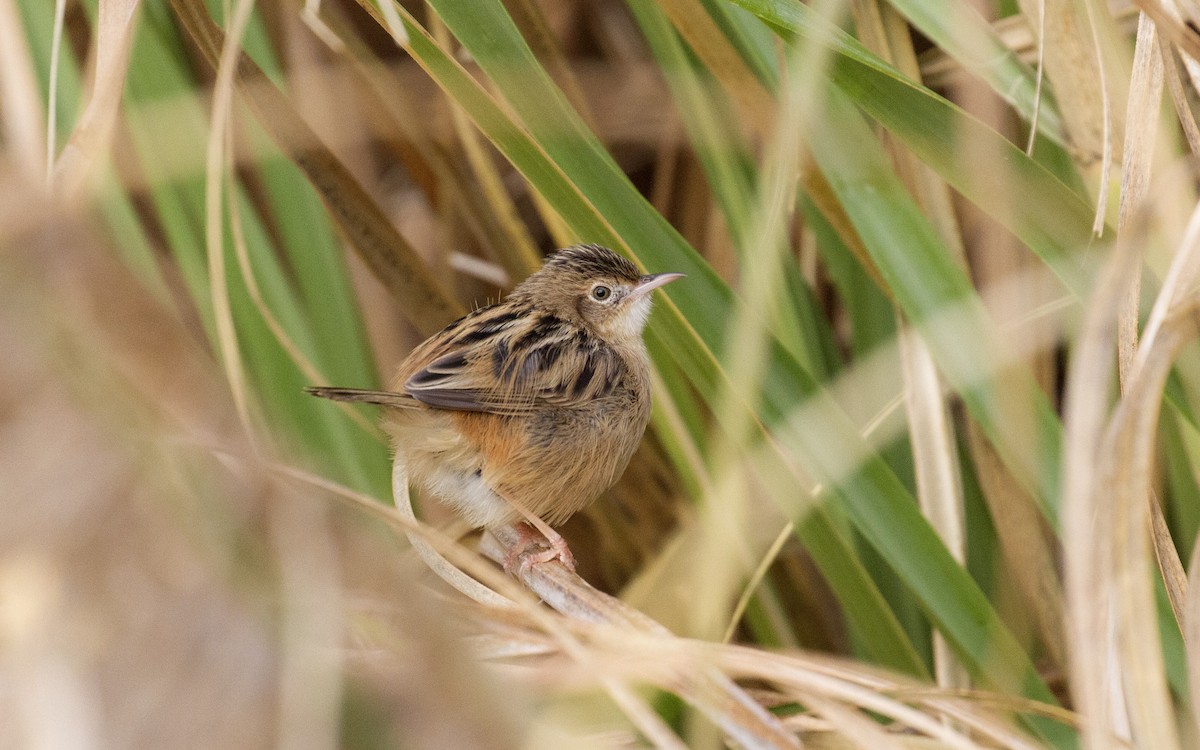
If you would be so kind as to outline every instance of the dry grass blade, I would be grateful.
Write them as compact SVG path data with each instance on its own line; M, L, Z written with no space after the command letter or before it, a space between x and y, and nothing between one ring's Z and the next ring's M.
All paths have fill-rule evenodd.
M429 568L440 578L462 593L478 603L488 606L507 608L513 606L513 602L468 576L444 558L438 550L418 534L406 529L405 532L415 550ZM402 462L396 459L393 464L392 481L394 503L398 512L415 525L416 520L412 505L407 472Z
M1176 51L1193 90L1200 90L1200 59L1196 58L1197 45L1180 49L1174 40L1180 35L1181 27L1188 27L1182 21L1184 14L1194 15L1190 9L1181 6L1179 2L1173 0L1161 6L1170 19L1167 41L1159 43L1163 54L1167 82L1180 124L1193 156L1200 155L1200 130L1177 68Z
M959 462L947 403L943 396L942 383L928 345L915 331L907 327L901 315L896 312L899 350L919 504L923 513L954 558L961 564L965 558L965 524ZM874 0L861 0L852 4L860 37L867 46L907 75L919 76L919 69L906 23L893 9ZM946 186L892 138L886 138L893 161L907 188L934 219L939 235L960 261L963 257L959 231ZM939 686L947 688L966 688L970 680L942 634L936 632L933 637L935 675Z
M1111 49L1102 41L1101 20L1111 22L1111 15L1099 12L1094 3L1084 3L1084 8L1094 59L1095 71L1098 75L1103 119L1101 162L1097 189L1096 212L1092 229L1094 235L1101 236L1105 231L1110 177L1114 160L1114 145L1121 136L1122 122L1118 122L1114 113L1119 104L1114 101L1117 86L1124 84L1125 77L1117 77L1118 85L1111 84L1106 51Z
M1057 567L1044 520L1033 499L1006 469L1002 460L977 424L972 420L968 426L968 444L985 500L996 527L1005 562L1012 575L1026 610L1032 613L1034 624L1050 662L1055 665L1066 665L1066 647L1063 618L1064 601L1062 584L1056 572Z
M1169 602L1176 621L1182 631L1186 615L1188 579L1159 499L1151 490L1148 494L1150 531L1157 567L1162 577Z
M66 10L66 0L56 0L51 54L50 61L49 90L47 94L47 112L45 145L46 149L45 173L48 180L53 176L58 137L58 119L57 115L61 53Z
M720 78L727 92L737 103L743 116L738 120L760 135L769 135L776 118L776 103L771 95L732 45L699 0L668 0L662 4L662 8L680 34L713 73Z
M801 703L812 693L891 718L902 726L915 730L954 747L979 747L962 732L974 732L999 747L1030 749L1036 746L1031 740L994 715L981 709L987 695L977 693L969 699L955 697L955 692L930 688L905 679L824 658L793 654L774 654L755 649L733 646L714 651L720 664L733 677L769 681L790 698ZM962 731L937 724L935 717L952 719L959 724ZM1013 710L1038 709L1040 705L1006 705ZM900 700L907 700L920 710L912 709ZM1005 705L1006 698L1000 698L1000 705Z
M1189 292L1200 278L1200 204L1194 208L1180 244L1180 249L1173 258L1145 325L1142 341L1134 365L1134 372L1144 367L1144 361L1155 346L1155 341L1166 320L1180 304L1186 300Z
M553 608L565 615L587 657L586 663L605 664L611 679L637 679L671 690L702 710L744 747L795 747L790 734L730 679L766 681L782 692L778 700L806 705L831 721L835 731L849 739L887 739L880 747L910 747L908 739L882 730L865 712L874 712L937 741L939 746L974 750L980 746L966 734L939 722L938 716L950 717L967 731L978 732L996 747L1030 749L1035 745L1004 722L978 707L980 698L969 699L885 674L827 660L795 654L781 654L673 637L644 615L595 590L557 563L538 565L522 575L522 581ZM494 559L503 559L507 546L517 542L516 532L506 529L485 540L484 552ZM523 651L550 655L558 649L526 631ZM600 677L590 673L577 678L594 682Z
M902 737L885 732L879 724L834 701L811 695L806 695L805 700L809 711L813 717L821 717L832 727L837 728L834 737L844 737L849 746L859 748L871 748L875 750L904 750L907 746Z
M247 435L253 442L258 434L251 421L250 394L229 296L229 280L226 274L223 223L222 189L226 189L226 160L232 160L231 114L236 57L253 5L247 0L240 0L230 23L230 34L221 50L214 89L211 129L206 151L205 218L205 237L212 303L218 345L235 406Z
M1193 158L1200 158L1200 130L1177 68L1174 45L1159 44L1164 60L1165 77L1176 113ZM1200 69L1193 75L1192 70L1200 67L1200 63L1186 57L1183 62L1187 68L1194 87L1196 78L1200 78Z
M1118 233L1129 231L1134 212L1146 212L1145 199L1151 178L1163 91L1165 51L1157 35L1154 22L1145 14L1140 14L1128 109L1118 226ZM1155 554L1177 621L1183 621L1183 604L1186 594L1186 578L1160 504L1152 493L1148 493L1150 525ZM1138 333L1141 269L1140 264L1135 270L1119 319L1117 344L1119 377L1124 388L1128 383L1136 354ZM1176 75L1174 86L1179 87Z
M751 748L789 748L800 747L794 737L779 722L723 675L694 667L689 675L670 688L679 691L680 696L702 710L741 746ZM665 628L636 610L599 591L558 563L535 565L521 574L521 580L548 605L574 621L615 626L632 633L649 633L662 638L672 638ZM518 543L516 531L506 528L492 531L483 548L484 553L500 563L504 560L505 551Z
M1069 610L1073 626L1072 685L1076 700L1088 720L1083 736L1089 747L1113 747L1126 710L1134 737L1152 747L1178 747L1156 618L1145 615L1154 611L1154 595L1149 575L1150 495L1154 440L1162 391L1169 370L1180 349L1194 336L1190 305L1179 309L1172 302L1180 277L1190 277L1196 221L1195 215L1188 235L1193 240L1177 255L1130 372L1127 391L1110 422L1102 428L1107 397L1108 352L1115 336L1111 310L1114 300L1126 295L1130 271L1139 258L1131 248L1139 244L1128 236L1119 244L1090 307L1085 331L1074 360L1068 390L1068 454L1064 523ZM1099 645L1110 643L1110 633L1115 634L1115 651ZM1092 477L1092 466L1102 467L1099 475Z
M245 283L249 297L273 336L292 361L311 383L330 382L294 341L265 301L252 264L240 212L236 204L236 197L231 189L225 196L235 254L241 276ZM370 434L380 435L377 426L367 420L361 413L345 404L338 404L352 420ZM233 164L232 144L228 144L226 164L231 168Z
M734 606L730 615L729 622L721 641L725 643L731 642L751 601L759 589L772 565L776 563L784 546L792 537L795 533L795 525L790 521L783 525L775 539L760 557L757 565L748 578L740 596ZM789 634L784 630L785 635Z
M777 105L771 94L750 69L698 0L666 0L663 9L679 33L722 84L724 89L739 107L741 114L739 121L759 137L768 141L772 136L771 128L777 120ZM883 281L874 263L829 183L807 155L802 155L798 161L803 167L800 174L805 192L833 227L845 245L885 294L890 294L890 287ZM818 56L814 61L821 66L827 62Z
M113 0L99 4L99 15L96 33L96 53L93 86L89 102L55 166L53 178L56 188L66 197L74 197L85 182L94 163L108 154L110 138L117 115L129 63L136 15L141 0Z
M1118 233L1126 228L1134 211L1140 210L1150 182L1163 88L1163 65L1154 23L1143 13L1139 19L1132 78L1126 119L1129 126L1126 131L1118 221ZM1121 310L1118 327L1118 373L1123 384L1128 375L1137 345L1141 265L1135 268L1129 291Z
M965 561L965 524L959 462L948 410L939 377L929 349L912 330L902 329L899 337L906 396L905 402L914 456L918 499L922 511L956 560L961 564ZM935 635L935 672L938 686L948 688L969 687L969 678L941 633Z
M1114 139L1119 137L1124 128L1115 118L1114 97L1118 103L1125 101L1112 90L1123 85L1122 80L1109 74L1110 61L1106 59L1101 42L1113 36L1107 26L1112 23L1111 17L1094 12L1092 3L1077 4L1068 0L1021 0L1019 4L1031 27L1044 30L1044 38L1038 41L1043 49L1045 74L1054 86L1076 162L1097 180L1092 186L1097 197L1096 232L1103 226L1104 207L1107 199L1107 178L1112 160Z
M36 178L44 178L45 166L41 158L47 149L45 143L45 119L40 102L33 62L28 43L21 33L21 25L16 0L0 0L0 114L1 141L8 145L5 154L19 165L23 173L31 182Z
M1171 314L1161 328L1153 350L1144 354L1108 429L1099 459L1102 470L1097 487L1097 513L1115 515L1114 537L1104 541L1114 546L1112 578L1115 602L1117 642L1133 733L1144 746L1167 749L1179 747L1171 699L1167 686L1157 618L1145 616L1155 609L1153 585L1149 574L1150 491L1156 431L1163 388L1172 364L1182 348L1197 336L1193 309L1190 305Z
M1151 357L1161 356L1159 340L1167 326L1167 322L1195 303L1187 296L1200 275L1200 205L1194 211L1185 231L1180 250L1173 259L1146 325L1145 334L1132 366L1135 376L1148 368ZM1182 564L1164 517L1162 508L1146 486L1156 560L1163 577L1174 614L1182 626L1183 614L1187 609L1184 599L1186 588ZM1174 352L1168 345L1167 352Z
M1188 682L1192 689L1190 693L1190 708L1193 722L1200 727L1200 690L1195 689L1200 683L1200 543L1200 539L1193 542L1192 553L1188 568L1188 584L1185 613L1181 625L1187 650L1187 660Z
M1062 511L1062 530L1070 667L1069 678L1076 709L1084 716L1083 741L1088 750L1119 747L1115 734L1124 712L1114 709L1113 698L1121 695L1121 682L1111 661L1110 612L1113 605L1112 556L1111 541L1115 532L1113 513L1096 507L1099 480L1095 473L1105 427L1111 370L1111 353L1116 333L1115 311L1127 294L1127 281L1133 268L1140 260L1133 242L1118 243L1088 304L1086 318L1069 368L1064 407L1066 431Z
M1134 0L1134 4L1154 20L1160 33L1187 56L1195 60L1200 60L1200 42L1189 25L1182 20L1179 7L1171 0L1164 2L1160 0Z
M462 108L456 105L451 105L454 128L476 181L486 200L492 216L502 236L497 244L500 256L505 259L509 271L519 279L539 269L541 260L527 229L520 221L515 207L503 183L503 179L480 133L470 122ZM445 47L449 47L448 34L443 24L439 23L432 26L435 37ZM569 89L565 92L569 94L574 89Z
M1026 153L1032 155L1036 140L1042 103L1043 87L1045 76L1045 60L1046 38L1045 30L1046 16L1046 5L1045 0L1037 0L1037 18L1034 26L1036 45L1036 76L1034 110L1030 122L1030 130L1026 146Z
M1011 465L1007 465L979 422L967 415L964 435L972 463L999 542L1004 573L1018 596L1003 603L1012 608L1010 616L1032 625L1045 650L1049 669L1064 664L1063 599L1055 551L1057 543L1038 495ZM1044 276L1044 268L1032 258L1027 247L996 227L991 217L970 204L961 203L957 215L974 285L982 290L986 307L995 320L1006 321L1001 330L1004 347L1014 349L1015 359L1031 370L1042 390L1054 397L1060 370L1053 350L1064 337L1062 309L1076 304L1059 296L1062 288ZM954 99L973 116L1014 140L1020 137L1012 128L1011 114L999 99L971 86L963 86ZM994 150L974 138L965 144L964 158L982 172L1005 169ZM1026 33L1040 29L1039 20L1049 11L1043 2L1023 4L1024 18L1010 17L1006 22L1020 20ZM1028 420L1027 409L1001 378L999 393L1012 404L1007 419ZM1045 49L1050 40L1041 34L1029 37L1028 48ZM996 191L996 200L1015 206L1016 195L1011 191ZM1047 66L1039 63L1038 80L1049 74Z
M1142 13L1139 18L1129 102L1126 117L1129 126L1126 133L1118 224L1118 230L1127 224L1133 212L1139 208L1146 194L1150 182L1162 97L1164 68L1158 35L1153 21Z
M535 594L552 608L576 621L608 624L664 635L669 632L653 620L618 600L597 590L558 562L533 566L520 575L520 580ZM496 562L503 563L508 550L520 542L517 532L508 526L490 531L484 538L481 552Z
M371 270L392 293L401 308L418 329L428 335L463 313L463 308L447 294L429 272L422 260L342 163L323 145L278 89L272 85L246 54L240 53L237 64L239 91L248 83L254 83L254 97L244 97L264 128L303 171L324 201L334 219ZM172 0L172 6L186 29L210 63L216 64L224 35L207 14L204 4L198 0Z

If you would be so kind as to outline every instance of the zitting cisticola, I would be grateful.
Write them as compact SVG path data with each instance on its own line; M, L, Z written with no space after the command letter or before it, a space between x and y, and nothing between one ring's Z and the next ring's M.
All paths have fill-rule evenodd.
M618 480L643 435L650 413L649 360L641 335L651 307L650 291L683 276L675 273L642 275L630 261L601 246L579 245L552 254L543 267L514 289L502 302L475 310L418 345L400 366L388 392L338 388L311 388L313 394L337 400L377 403L386 406L382 424L391 437L396 458L415 482L457 511L474 527L497 527L525 520L543 533L551 547L522 557L522 565L559 558L571 568L574 561L563 539L548 526L562 523ZM523 538L530 543L537 535L527 528ZM523 549L509 554L510 566Z

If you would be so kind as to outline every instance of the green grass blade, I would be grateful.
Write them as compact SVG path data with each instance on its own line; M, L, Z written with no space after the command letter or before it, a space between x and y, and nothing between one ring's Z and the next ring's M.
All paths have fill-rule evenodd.
M813 128L814 156L841 200L880 271L904 312L922 331L944 373L1007 460L1011 470L1030 484L1050 521L1056 525L1061 451L1061 424L1027 371L996 363L995 352L1000 351L999 338L965 272L957 264L889 166L885 152L865 121L844 96L831 88L822 115L822 127ZM1025 404L1032 422L1022 423L1010 413L1014 403Z
M301 174L258 134L260 182L270 200L271 222L285 242L277 252L257 205L240 189L234 196L246 236L254 274L269 309L301 353L321 371L356 382L372 383L374 367L361 330L361 321L345 278L341 256L326 217ZM180 138L204 144L208 137L204 113L192 95L195 86L185 62L171 51L181 47L171 19L161 7L145 8L126 89L127 121L141 167L150 185L149 196L171 252L180 265L190 296L211 339L214 334L204 235L204 175L200 172L175 174L159 169L170 162ZM341 414L301 392L309 383L267 325L249 294L232 252L232 237L227 230L223 239L231 303L243 356L265 415L284 443L312 457L325 456L324 469L354 486L387 498L386 451L380 442ZM154 103L172 101L176 127L167 133L152 115Z
M1051 172L987 126L928 89L908 79L843 32L816 18L808 8L792 0L733 0L788 37L795 35L828 48L835 55L830 71L831 79L852 101L899 138L918 157L949 184L1028 245L1076 297L1084 300L1090 287L1091 270L1079 251L1091 244L1091 210L1084 200ZM978 158L968 158L968 148L989 155L989 169L982 169Z
M892 0L891 5L931 41L961 64L965 70L979 77L1016 110L1027 123L1032 120L1037 98L1035 71L1023 63L972 5L944 0ZM1066 143L1061 115L1052 92L1043 89L1038 122L1039 131L1061 146Z
M756 177L751 158L736 128L729 104L720 97L715 82L701 73L663 12L653 3L636 0L629 5L663 71L682 116L682 120L707 176L709 185L727 223L735 246L743 263L755 263L761 249L754 246L754 227L757 221ZM797 266L789 263L783 269L785 284L792 293L784 295L789 304L776 306L771 310L770 323L779 339L810 373L824 381L836 367L832 334Z

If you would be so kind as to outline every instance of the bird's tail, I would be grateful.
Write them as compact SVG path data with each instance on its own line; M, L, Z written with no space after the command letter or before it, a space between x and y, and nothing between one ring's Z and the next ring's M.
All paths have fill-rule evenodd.
M369 403L397 407L410 407L414 405L414 399L406 394L384 391L337 387L306 387L304 390L311 395L336 401Z

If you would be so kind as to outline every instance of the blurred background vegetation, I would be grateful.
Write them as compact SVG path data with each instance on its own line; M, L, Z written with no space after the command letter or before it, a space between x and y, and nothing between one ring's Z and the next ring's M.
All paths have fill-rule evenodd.
M780 747L779 736L729 731L739 706L704 698L705 679L766 706L797 742L820 747L1196 747L1200 714L1200 601L1192 555L1200 525L1200 349L1195 344L1200 232L1196 175L1200 36L1190 3L1083 0L593 0L430 0L426 3L365 0L0 0L0 544L0 745L18 747ZM577 242L604 243L651 270L688 274L661 294L646 337L656 366L653 427L620 484L564 528L586 579L662 623L677 637L646 641L554 615L530 602L505 612L465 603L415 564L390 506L388 450L373 413L307 398L305 384L379 387L412 345L470 308L496 299L536 268L545 252ZM422 519L454 532L453 518L425 501Z

